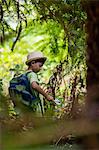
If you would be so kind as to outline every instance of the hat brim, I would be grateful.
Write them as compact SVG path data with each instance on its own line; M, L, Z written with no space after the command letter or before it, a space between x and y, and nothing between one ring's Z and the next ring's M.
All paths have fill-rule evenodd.
M29 60L28 60L25 62L27 66L31 61L33 61L34 59L34 61L38 60L42 62L44 63L42 64L44 64L47 58L45 57L35 57L37 58L33 58Z

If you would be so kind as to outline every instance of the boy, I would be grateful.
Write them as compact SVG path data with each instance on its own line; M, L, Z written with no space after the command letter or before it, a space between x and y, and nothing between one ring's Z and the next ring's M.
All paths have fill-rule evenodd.
M39 84L39 83L38 79L37 74L42 68L42 67L46 60L46 57L44 57L42 52L38 51L34 51L34 52L28 54L26 64L28 67L28 71L26 71L30 73L27 74L28 79L30 83L30 87L33 94L35 94L35 96L39 99L40 99L39 96L39 94L43 95L45 98L46 99L49 101L54 101L54 98L44 91Z

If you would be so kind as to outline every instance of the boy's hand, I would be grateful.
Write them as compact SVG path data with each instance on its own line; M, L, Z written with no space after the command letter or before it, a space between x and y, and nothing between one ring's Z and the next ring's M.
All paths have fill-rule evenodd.
M52 96L48 95L46 96L48 97L46 97L48 101L54 101L54 98Z

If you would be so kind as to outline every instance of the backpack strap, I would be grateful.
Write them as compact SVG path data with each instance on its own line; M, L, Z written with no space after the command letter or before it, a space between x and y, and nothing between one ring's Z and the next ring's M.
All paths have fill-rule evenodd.
M31 70L25 73L26 76L33 71Z

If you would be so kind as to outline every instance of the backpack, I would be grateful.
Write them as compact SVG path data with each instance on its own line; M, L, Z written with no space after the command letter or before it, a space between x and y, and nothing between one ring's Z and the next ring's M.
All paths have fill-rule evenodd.
M22 74L16 77L14 77L10 80L9 87L9 94L12 99L16 99L16 97L21 96L22 98L22 102L27 105L31 106L33 102L35 102L37 98L34 94L33 96L33 92L32 94L30 87L30 84L28 80L27 74L30 73L29 71L28 73Z

